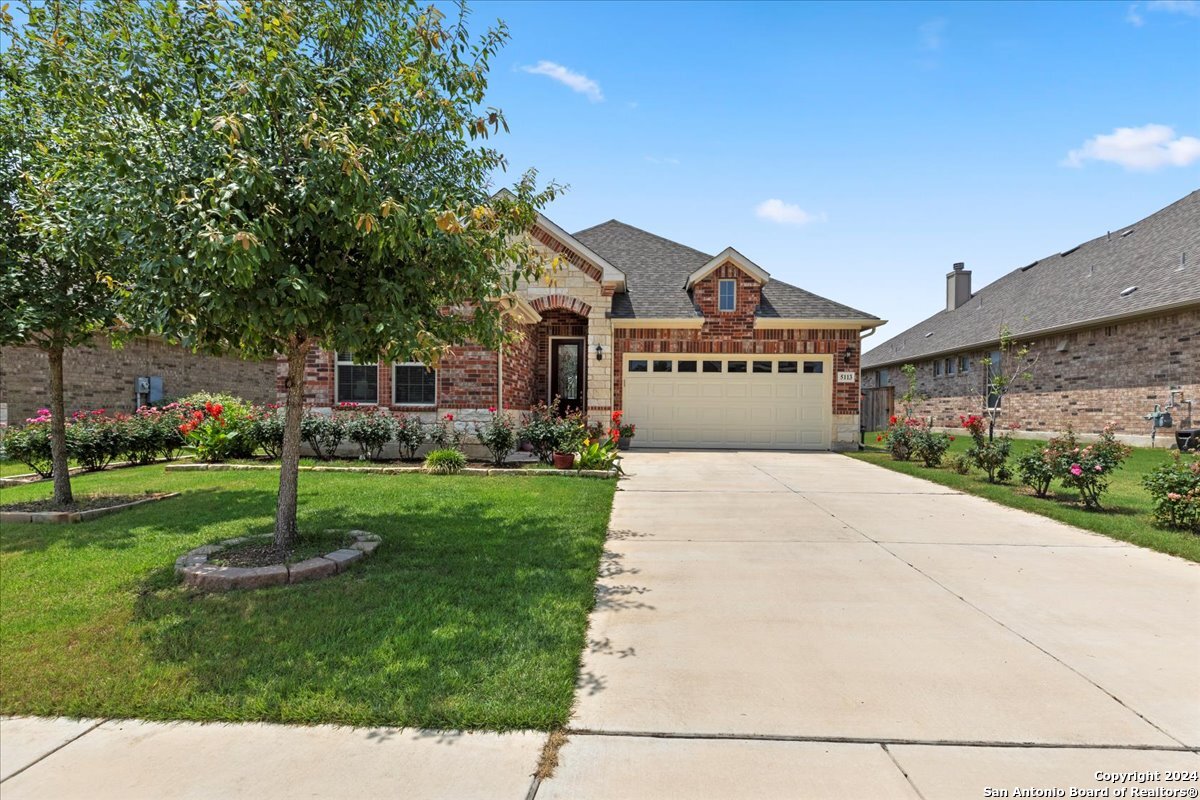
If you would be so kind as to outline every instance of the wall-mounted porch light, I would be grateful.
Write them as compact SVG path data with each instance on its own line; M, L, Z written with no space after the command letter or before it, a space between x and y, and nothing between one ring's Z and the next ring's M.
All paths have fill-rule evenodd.
M596 360L600 361L603 357L603 346L600 344L596 344L595 348Z

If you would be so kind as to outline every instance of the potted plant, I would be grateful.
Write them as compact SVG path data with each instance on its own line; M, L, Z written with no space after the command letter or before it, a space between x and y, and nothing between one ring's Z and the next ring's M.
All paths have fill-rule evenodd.
M636 432L636 425L622 422L623 411L617 410L612 413L611 419L612 421L612 428L609 433L616 439L618 448L623 451L630 449L632 439Z

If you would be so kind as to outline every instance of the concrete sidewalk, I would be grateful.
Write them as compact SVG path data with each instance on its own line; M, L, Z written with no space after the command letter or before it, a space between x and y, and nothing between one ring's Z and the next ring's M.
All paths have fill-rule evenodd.
M7 800L183 800L299 798L435 798L449 800L523 800L529 793L546 734L542 733L480 734L394 729L248 724L210 724L8 718L0 721L0 796Z

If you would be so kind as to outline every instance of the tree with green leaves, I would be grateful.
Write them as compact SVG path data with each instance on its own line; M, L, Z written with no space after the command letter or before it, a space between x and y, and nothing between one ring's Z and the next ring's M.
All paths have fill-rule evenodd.
M119 254L108 197L111 178L94 132L101 125L105 101L93 82L96 22L83 3L51 0L28 8L28 21L18 29L6 7L0 9L0 38L8 42L0 52L0 343L34 344L46 352L49 365L53 499L59 506L73 503L67 453L63 363L65 349L87 342L116 324L120 285L115 279Z
M411 360L434 364L447 347L469 340L496 347L505 338L501 318L505 297L542 273L542 259L525 234L557 188L538 189L530 173L507 192L492 192L490 178L506 165L502 154L487 144L490 135L507 128L501 111L484 105L489 62L508 36L502 23L474 36L464 6L452 20L434 9L388 0L258 0L197 2L110 0L97 6L112 33L114 96L118 98L121 188L140 263L136 314L173 337L205 350L287 360L286 409L275 538L282 547L297 535L297 478L306 358L315 346L354 354L365 362Z

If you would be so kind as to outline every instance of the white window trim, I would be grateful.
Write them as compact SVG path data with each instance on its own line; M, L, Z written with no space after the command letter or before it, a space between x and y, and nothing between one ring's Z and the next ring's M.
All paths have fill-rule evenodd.
M354 361L352 355L350 360L344 360L340 358L342 354L335 351L334 390L333 406L337 406L344 402L360 405L376 406L379 405L379 363L375 361L374 365L376 370L376 398L374 402L360 401L345 401L339 400L340 392L339 366L345 365L352 366L371 366L371 364L363 364Z
M723 313L729 313L735 311L737 306L737 280L726 278L718 280L718 312ZM721 287L727 283L733 286L732 306L729 308L722 308L722 296Z
M438 402L438 382L437 377L438 371L436 368L430 369L422 362L393 362L392 366L391 383L392 396L391 397L391 405L403 407L424 408L437 408ZM417 366L424 368L433 373L434 377L434 399L431 403L415 402L397 402L395 392L396 384L394 367L402 366L406 367Z

